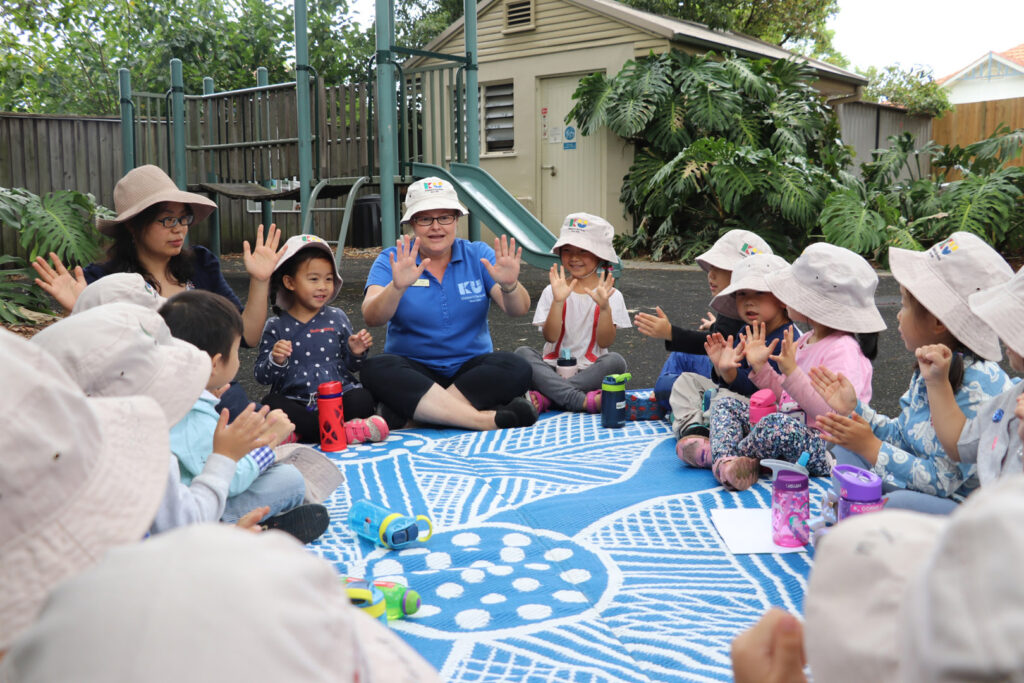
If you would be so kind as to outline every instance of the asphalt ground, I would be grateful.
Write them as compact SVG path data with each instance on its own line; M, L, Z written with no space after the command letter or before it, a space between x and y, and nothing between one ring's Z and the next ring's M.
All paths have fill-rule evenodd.
M709 292L704 273L699 267L633 261L625 262L622 276L616 283L632 315L639 311L653 312L654 306L660 306L674 324L697 326L708 308ZM888 327L880 336L878 357L874 361L872 406L886 414L896 416L900 397L906 389L913 369L913 356L905 347L898 334L896 317L899 307L899 287L890 274L882 271L875 300ZM632 378L628 388L652 388L667 354L661 341L647 338L632 329L619 331L613 348L626 359ZM344 286L333 304L346 312L357 330L364 326L360 308L365 280L375 257L373 251L348 249L342 264ZM511 351L522 345L542 346L542 336L531 324L532 314L518 318L509 318L493 305L488 319L495 349ZM242 349L238 378L252 398L260 398L267 389L255 382L252 371L256 349ZM223 261L225 277L243 301L247 293L248 281L239 258L226 257ZM520 279L535 303L548 281L547 271L524 264ZM369 328L375 339L371 354L382 352L386 333L384 327ZM1009 373L1009 368L1004 359L1004 367Z

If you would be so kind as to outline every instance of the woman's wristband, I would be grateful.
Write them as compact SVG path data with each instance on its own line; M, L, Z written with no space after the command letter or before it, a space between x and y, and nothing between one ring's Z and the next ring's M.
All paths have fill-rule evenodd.
M520 284L518 280L511 286L512 287L507 289L503 284L499 283L499 286L503 294L509 295L516 290Z

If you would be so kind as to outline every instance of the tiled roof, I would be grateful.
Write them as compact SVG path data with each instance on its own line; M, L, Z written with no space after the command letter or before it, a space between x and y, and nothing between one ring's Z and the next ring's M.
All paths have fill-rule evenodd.
M997 53L1002 57L1018 64L1024 67L1024 43L1003 52Z

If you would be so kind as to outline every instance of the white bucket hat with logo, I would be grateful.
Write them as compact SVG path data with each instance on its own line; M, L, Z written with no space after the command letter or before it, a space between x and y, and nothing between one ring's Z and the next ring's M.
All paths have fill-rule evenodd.
M730 285L723 290L713 298L710 305L715 310L723 315L736 319L740 317L736 303L736 292L743 290L748 290L760 292L771 292L766 281L769 274L779 271L789 266L788 262L781 257L768 253L758 253L745 258L736 265L732 273Z
M161 408L149 397L113 398L89 398L47 352L12 333L0 329L0 409L6 417L0 436L0 558L0 650L6 649L16 635L32 623L47 594L55 585L97 561L108 548L141 540L149 528L166 489L170 430Z
M38 333L30 342L49 352L87 395L108 397L140 395L152 397L165 411L168 425L174 425L189 412L210 379L211 363L209 355L186 342L173 337L162 317L155 311L130 303L112 303L96 307L63 319Z
M1024 681L1024 618L1024 585L1016 569L1024 564L1024 475L1015 475L980 489L949 517L894 510L858 516L842 522L827 534L817 550L805 600L807 657L815 680L843 683L858 681L888 682Z
M889 252L890 268L895 279L912 294L917 301L947 327L956 339L984 359L998 361L1002 356L997 335L969 307L968 299L970 295L1007 282L1013 275L1012 269L994 249L978 236L965 232L955 232L946 239L923 252L919 252L890 247Z
M564 219L557 242L551 249L551 253L558 255L561 247L565 245L572 245L585 250L593 254L603 261L610 263L619 263L619 259L613 248L614 228L609 222L598 216L582 212L570 214Z
M853 333L870 333L884 330L886 325L875 303L874 295L879 281L876 272L865 259L850 250L827 243L817 243L808 246L791 266L768 276L766 280L771 292L788 306L806 317L832 329Z
M134 217L153 205L163 202L176 202L190 205L195 221L200 222L211 214L217 207L217 203L204 196L180 190L171 178L159 167L152 165L142 165L128 172L116 183L114 190L114 208L117 214L114 219L96 218L97 229L102 233L113 236L118 225Z
M117 302L130 303L143 306L152 310L158 310L167 299L159 294L153 286L146 282L142 274L121 272L107 275L86 286L76 300L71 313L76 314L100 305Z
M729 231L715 242L710 249L696 257L695 261L706 273L712 266L723 270L732 271L744 258L757 254L773 254L772 250L765 240L754 233L746 230L735 229Z
M971 311L986 323L1009 348L1019 355L1024 356L1024 266L1009 280L1010 281L970 295L968 301Z
M0 679L100 683L175 683L186 680L329 683L352 680L379 683L433 683L439 680L435 671L395 633L351 604L336 571L325 561L310 554L290 536L275 531L253 534L225 525L204 524L180 528L110 552L100 563L59 586L52 594L35 625L18 640L0 664Z
M304 249L317 249L323 252L332 265L334 277L334 287L328 303L332 302L337 296L342 286L343 281L334 258L334 254L329 244L324 240L314 235L303 234L293 236L286 241L283 252L279 258L274 269L276 273L283 265L300 251ZM294 298L292 292L281 286L275 298L275 304L280 308L285 310L291 307Z
M414 181L408 188L406 196L406 209L401 220L402 223L410 222L415 214L424 211L439 209L448 209L457 212L463 216L469 213L459 200L456 190L450 182L438 177L429 177Z

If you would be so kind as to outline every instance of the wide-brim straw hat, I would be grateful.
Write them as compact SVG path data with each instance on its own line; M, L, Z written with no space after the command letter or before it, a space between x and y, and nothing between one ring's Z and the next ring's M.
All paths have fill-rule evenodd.
M712 266L722 270L731 271L745 258L757 254L773 254L772 250L766 241L756 234L750 231L738 229L729 231L715 242L710 249L696 257L695 261L706 273Z
M47 352L12 333L0 329L0 353L6 360L0 367L0 383L4 387L0 407L8 418L0 435L0 447L4 454L0 477L0 651L9 647L13 638L33 622L48 593L62 581L97 561L112 546L140 542L150 527L167 485L169 449L169 426L158 404L148 397L89 398Z
M409 187L406 196L406 209L401 220L402 223L408 223L418 212L440 209L445 209L456 211L463 217L469 213L459 200L456 190L450 182L438 177L429 177L414 181Z
M561 227L559 237L549 253L558 255L561 247L565 245L573 245L594 254L598 259L610 263L619 263L619 259L613 248L614 227L606 220L598 216L580 212L570 214L565 218Z
M159 167L152 165L143 165L128 172L115 184L114 195L114 209L117 214L113 219L96 218L96 226L99 231L107 235L113 236L118 225L127 221L154 205L163 202L176 202L189 205L196 222L201 221L210 215L218 206L215 202L202 195L180 190L169 176Z
M999 361L1002 356L998 336L983 320L970 309L968 299L973 294L1005 283L1013 277L1012 269L997 251L976 235L965 232L957 232L922 253L893 247L889 248L889 263L894 278L913 295L920 304L945 325L957 340L983 359Z
M835 330L852 333L872 333L884 330L886 325L875 303L875 293L878 283L878 275L867 261L850 250L827 243L817 243L808 246L791 266L769 275L766 279L771 292L786 305L807 318Z
M284 245L285 249L275 265L274 271L281 269L283 265L300 251L304 249L316 249L323 252L332 265L334 280L334 287L328 303L332 302L337 296L342 286L343 281L334 258L334 254L327 242L314 235L303 234L294 236L288 239ZM286 288L281 286L275 298L275 305L284 310L288 309L292 306L294 299L293 293Z
M736 303L736 292L743 290L762 292L771 292L767 282L767 275L789 266L788 262L781 257L768 253L758 253L745 258L736 265L733 271L729 286L724 289L712 299L711 304L712 309L730 318L739 319L740 315Z
M1019 355L1024 356L1024 266L1007 282L970 295L968 301L971 311L985 322L1009 348Z

